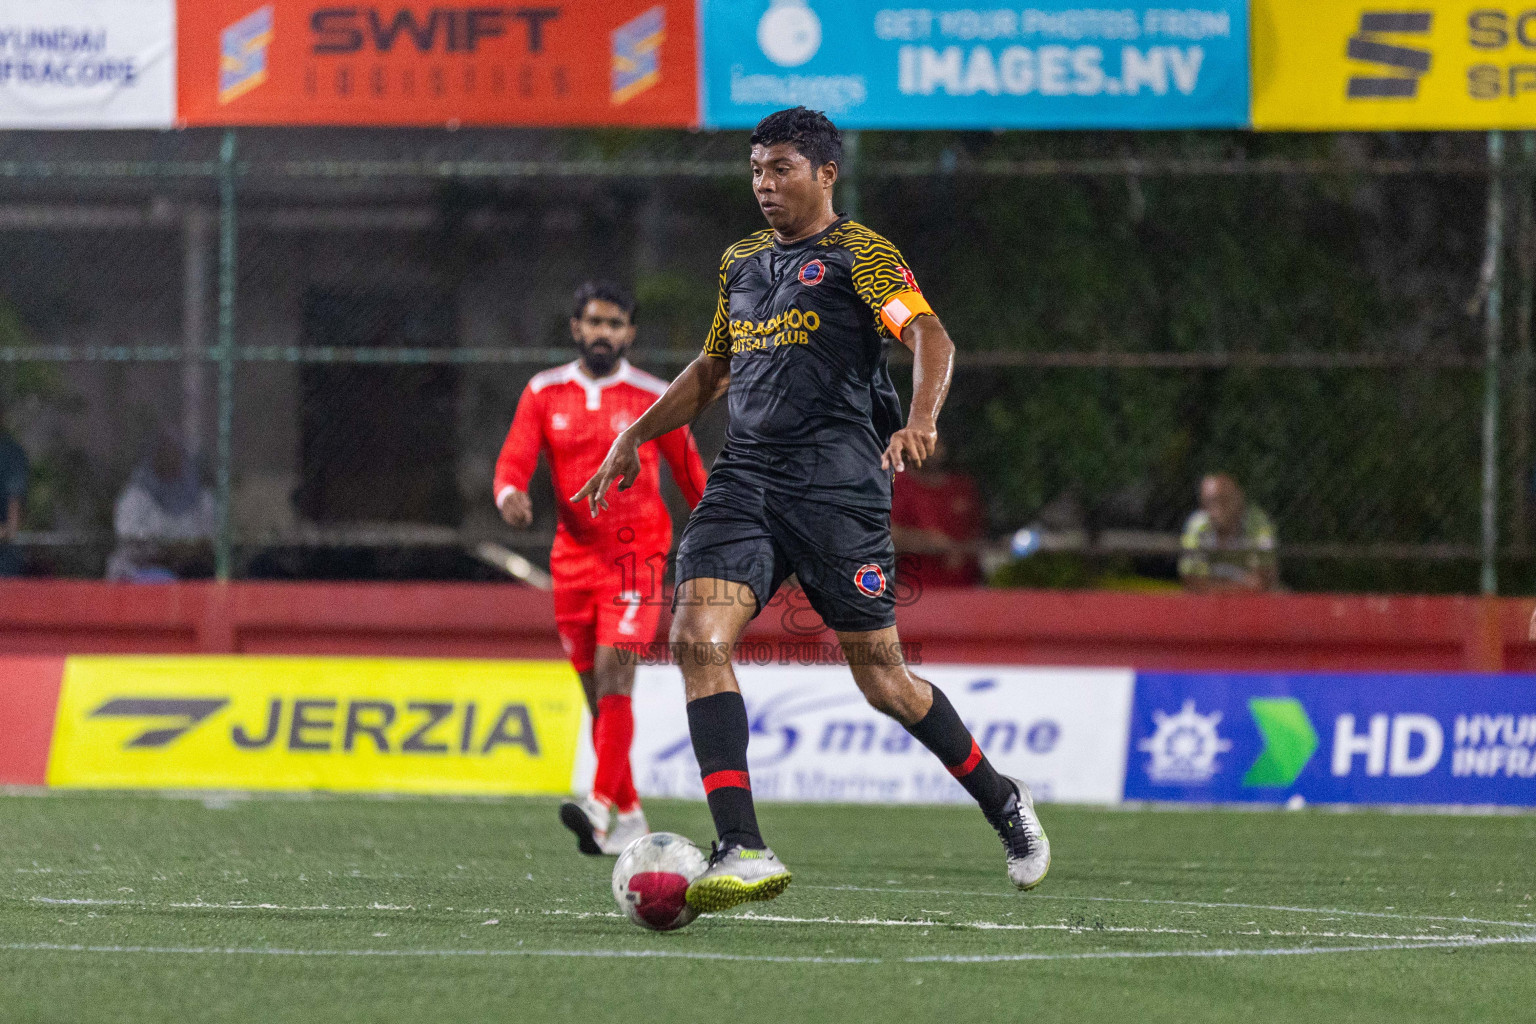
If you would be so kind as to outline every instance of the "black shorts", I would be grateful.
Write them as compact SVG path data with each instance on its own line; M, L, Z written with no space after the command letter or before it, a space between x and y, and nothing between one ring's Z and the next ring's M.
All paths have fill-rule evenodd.
M679 585L690 579L715 578L745 584L753 590L760 613L789 574L796 575L812 606L830 629L842 632L874 631L895 625L894 551L888 510L817 502L734 481L712 478L683 531L676 561L676 580Z

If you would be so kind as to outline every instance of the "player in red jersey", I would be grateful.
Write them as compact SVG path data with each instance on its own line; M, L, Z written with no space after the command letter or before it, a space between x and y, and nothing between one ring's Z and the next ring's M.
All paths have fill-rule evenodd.
M568 500L601 465L614 440L666 390L667 383L632 366L624 356L634 340L634 301L621 287L605 282L586 282L575 293L570 331L582 354L577 361L537 373L524 389L495 470L494 496L504 521L520 529L533 521L528 485L541 450L549 459L556 497L558 524L550 561L559 637L581 680L594 719L593 740L598 762L591 793L583 800L562 803L561 821L577 834L579 848L586 854L615 853L648 830L631 775L630 750L634 727L631 703L635 659L621 657L620 646L649 643L655 639L662 601L661 586L672 537L672 523L659 489L659 457L664 457L690 508L699 502L707 478L695 443L687 427L675 429L640 448L641 472L631 488L614 494L610 514L596 522L584 507ZM610 812L617 812L617 822L609 829Z

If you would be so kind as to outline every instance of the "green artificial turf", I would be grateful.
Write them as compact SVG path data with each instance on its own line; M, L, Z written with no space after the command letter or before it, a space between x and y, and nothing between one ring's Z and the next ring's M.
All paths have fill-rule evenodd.
M796 876L786 895L659 936L619 918L608 891L611 860L580 858L549 800L163 798L146 794L0 795L0 1022L403 1021L1031 1021L1507 1021L1536 1019L1536 818L1217 811L1136 811L1043 806L1056 857L1048 880L1032 895L1008 888L997 841L973 809L763 805L764 832ZM652 824L705 840L711 831L703 805L655 801L649 807Z

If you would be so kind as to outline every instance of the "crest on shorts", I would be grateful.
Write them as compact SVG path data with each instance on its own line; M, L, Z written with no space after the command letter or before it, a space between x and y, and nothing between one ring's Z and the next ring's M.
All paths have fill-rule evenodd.
M868 563L858 568L854 576L854 582L859 591L868 597L874 598L882 595L886 586L886 580L882 569L874 563Z
M816 286L824 280L826 271L825 266L820 259L813 259L800 269L798 276L800 283L809 286Z
M921 293L921 289L918 284L914 275L909 268L902 266L900 270L901 275L909 290Z

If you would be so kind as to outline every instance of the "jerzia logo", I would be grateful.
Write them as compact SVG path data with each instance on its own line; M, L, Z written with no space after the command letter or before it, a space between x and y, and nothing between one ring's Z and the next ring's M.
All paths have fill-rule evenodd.
M520 747L528 756L540 756L540 744L528 705L519 701L482 709L477 702L308 699L273 698L253 721L235 721L228 726L228 738L233 748L248 751L274 749L350 754L364 750L382 754L405 754L489 756L502 747ZM156 724L125 741L124 749L164 749L231 704L229 698L128 698L111 699L90 713L90 718L145 718Z
M1351 75L1347 85L1347 97L1353 99L1414 98L1418 95L1419 78L1430 70L1432 56L1430 50L1414 48L1383 39L1383 35L1429 35L1433 14L1428 11L1361 13L1358 31L1349 38L1346 50L1347 58L1376 65L1379 71L1391 70L1390 74Z
M125 748L158 748L165 747L203 721L229 704L228 698L195 699L119 698L108 701L90 713L90 717L146 718L153 719L178 719L178 723L145 730L126 742Z

